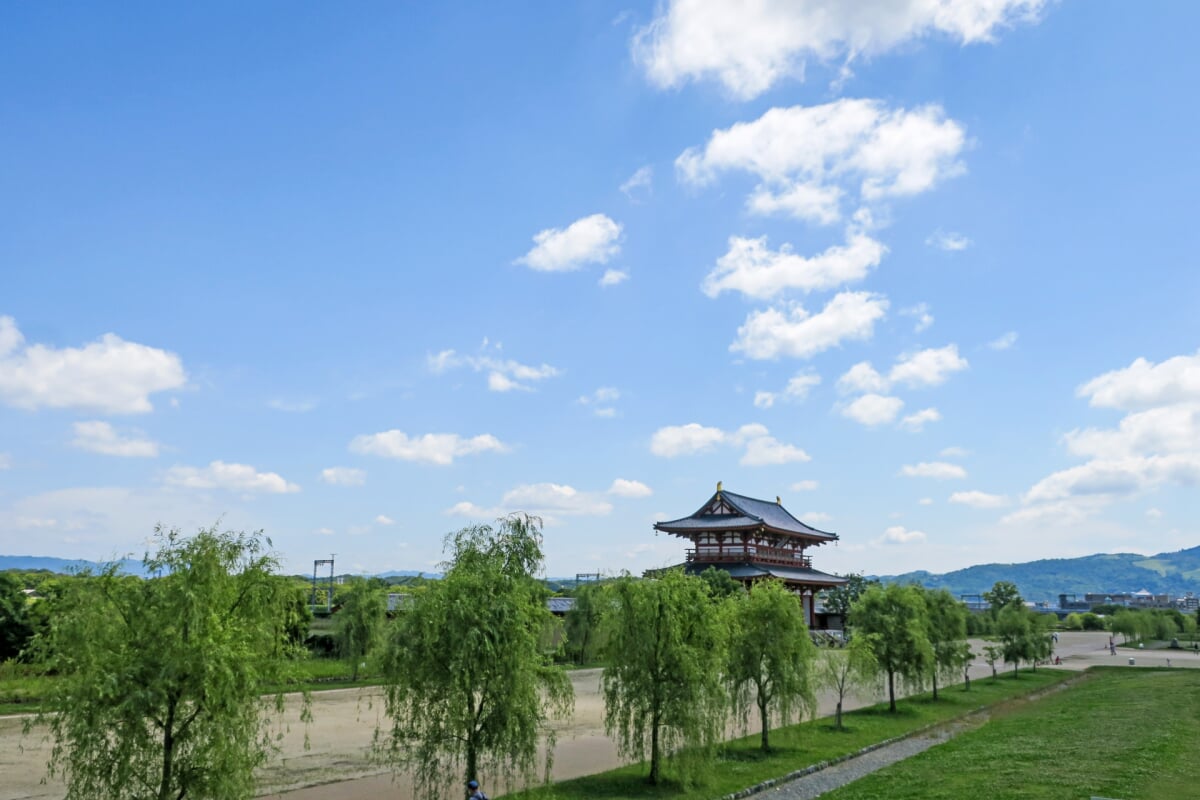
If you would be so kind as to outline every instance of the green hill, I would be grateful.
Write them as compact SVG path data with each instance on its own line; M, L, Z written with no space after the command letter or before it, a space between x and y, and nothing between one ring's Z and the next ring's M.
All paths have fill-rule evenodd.
M923 571L879 578L888 582L916 582L933 589L946 588L956 595L982 594L999 581L1012 581L1026 600L1056 602L1060 593L1084 594L1089 593L1131 592L1144 589L1156 594L1163 593L1181 596L1187 592L1200 593L1200 547L1149 556L1129 553L1099 554L1070 559L1047 559L1023 563L978 565L938 575Z

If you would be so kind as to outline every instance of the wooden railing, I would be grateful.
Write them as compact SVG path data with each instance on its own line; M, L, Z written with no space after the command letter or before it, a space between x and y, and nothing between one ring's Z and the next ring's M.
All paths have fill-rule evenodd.
M750 562L783 566L804 569L812 569L811 558L792 551L759 546L744 548L705 549L702 553L693 548L686 549L686 558L687 562L709 563Z

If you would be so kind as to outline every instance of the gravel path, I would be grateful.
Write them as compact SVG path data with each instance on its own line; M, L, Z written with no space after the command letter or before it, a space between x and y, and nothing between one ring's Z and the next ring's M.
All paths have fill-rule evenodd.
M980 713L883 746L795 779L762 793L760 797L764 800L812 800L876 771L918 754L986 721L986 713Z

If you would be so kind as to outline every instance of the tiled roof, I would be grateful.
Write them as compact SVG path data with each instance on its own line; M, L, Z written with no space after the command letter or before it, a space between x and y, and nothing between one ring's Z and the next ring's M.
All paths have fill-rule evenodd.
M780 503L761 500L726 491L720 489L699 509L688 517L657 523L654 529L666 532L691 533L704 530L722 531L743 529L764 526L774 531L801 536L805 538L829 541L838 539L837 534L816 529L800 521L786 510ZM739 513L733 515L705 513L720 499Z
M728 564L713 564L690 562L684 568L689 573L698 574L711 567L723 570L729 573L731 577L741 580L753 578L777 578L785 582L833 586L845 584L848 579L811 569L807 569L746 563Z

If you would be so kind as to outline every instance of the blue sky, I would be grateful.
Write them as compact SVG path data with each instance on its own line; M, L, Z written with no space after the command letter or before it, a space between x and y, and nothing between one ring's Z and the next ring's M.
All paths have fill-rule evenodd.
M716 487L771 498L842 540L814 554L818 569L884 573L1113 551L1157 552L1198 545L1196 484L1200 481L1200 348L1194 188L1199 178L1195 5L1001 1L753 2L734 12L715 0L658 3L436 4L126 6L7 4L0 15L0 553L95 558L141 552L155 524L263 529L294 572L336 552L339 570L434 569L445 532L517 509L543 515L548 573L636 570L679 562L684 544L652 533L653 521L690 514Z

